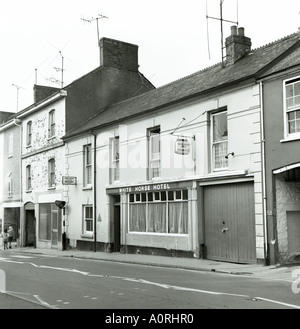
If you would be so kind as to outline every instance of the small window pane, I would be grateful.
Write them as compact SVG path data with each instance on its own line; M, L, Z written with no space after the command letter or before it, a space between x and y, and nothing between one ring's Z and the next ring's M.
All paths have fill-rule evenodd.
M161 201L166 201L166 197L167 199L166 194L166 193L167 192L163 191L161 193Z
M155 194L155 200L160 200L160 193L158 192L153 193Z
M176 191L176 199L180 199L183 197L181 195L181 191Z
M148 201L151 202L153 201L153 194L154 193L150 192L148 194Z
M169 191L168 194L168 200L174 200L174 195L173 191Z
M136 201L139 202L141 201L141 195L140 194L136 194Z
M146 202L146 193L142 193L142 202Z
M188 200L188 190L183 190L183 200Z
M130 194L129 196L129 200L130 202L134 202L134 194Z

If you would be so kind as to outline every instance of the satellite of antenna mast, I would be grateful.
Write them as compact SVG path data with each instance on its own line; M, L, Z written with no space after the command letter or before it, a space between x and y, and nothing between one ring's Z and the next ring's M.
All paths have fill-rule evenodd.
M206 2L206 11L207 27L208 45L208 51L209 49L209 40L208 23L208 19L212 19L220 21L221 27L221 45L222 61L222 65L224 68L225 64L225 57L227 56L224 56L224 41L223 24L224 22L231 23L238 25L238 0L236 0L237 6L237 20L236 22L229 20L224 19L223 16L223 5L225 0L220 0L220 16L219 18L208 16L207 1ZM210 52L209 55L210 57Z
M16 87L17 91L17 111L18 113L19 103L19 91L20 89L24 89L24 90L26 89L22 87L15 84L12 84L12 86Z
M99 50L100 52L100 41L99 24L99 19L106 19L110 18L101 14L97 14L99 15L97 17L93 17L86 19L88 18L81 18L82 21L88 23L93 23L91 22L96 21L97 25L97 45L98 43Z

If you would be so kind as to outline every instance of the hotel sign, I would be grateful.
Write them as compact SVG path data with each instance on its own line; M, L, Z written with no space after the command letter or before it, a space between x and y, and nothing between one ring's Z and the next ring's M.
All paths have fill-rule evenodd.
M190 142L186 139L188 138L178 138L175 143L175 153L181 155L188 155L190 152L191 147L190 146Z
M173 188L175 188L175 184L167 183L160 183L162 184L144 185L129 187L125 187L119 188L119 193L130 193L145 192L149 192L164 191L169 190Z

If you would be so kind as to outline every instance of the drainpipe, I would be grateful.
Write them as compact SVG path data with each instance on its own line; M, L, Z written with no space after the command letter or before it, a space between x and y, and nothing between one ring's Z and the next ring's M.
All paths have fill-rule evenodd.
M97 210L96 195L97 197L96 188L96 179L97 175L96 164L96 148L97 136L92 130L90 134L94 136L94 161L93 165L94 169L94 180L93 184L94 198L94 252L98 251L97 250L97 215L96 217Z
M267 262L269 261L268 259L269 255L268 246L268 237L267 226L266 205L266 181L265 156L265 144L264 123L264 116L263 95L263 84L260 80L259 86L260 92L260 108L261 114L260 112L261 120L261 143L262 165L262 178L263 200L263 212L264 232L264 236L265 254Z
M20 229L20 246L23 246L23 233L24 227L23 222L23 218L22 213L23 215L22 208L22 202L23 198L22 191L22 151L22 135L23 131L22 126L22 121L19 119L14 117L13 122L14 125L19 127L20 133L20 175L20 217L20 228L17 229ZM18 237L18 232L16 232L16 233Z

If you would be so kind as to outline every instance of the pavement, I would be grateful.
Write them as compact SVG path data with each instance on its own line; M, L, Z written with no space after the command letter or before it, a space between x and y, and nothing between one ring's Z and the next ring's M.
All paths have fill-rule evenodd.
M58 257L71 257L81 259L105 261L131 264L149 266L165 267L170 268L197 271L207 271L235 276L241 275L261 279L277 281L284 281L291 284L296 282L299 289L300 275L300 264L286 265L277 265L267 266L259 264L240 264L217 261L203 259L171 257L151 255L114 253L73 250L67 250L30 248L22 248L14 246L10 252L18 254L25 254L48 255ZM8 293L0 293L0 309L39 309L46 308L39 303L33 303L19 297L14 296ZM0 251L1 257L5 251Z

